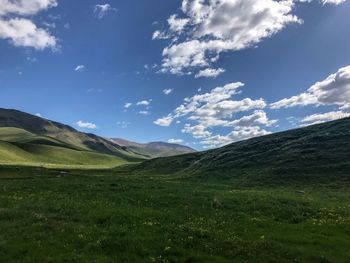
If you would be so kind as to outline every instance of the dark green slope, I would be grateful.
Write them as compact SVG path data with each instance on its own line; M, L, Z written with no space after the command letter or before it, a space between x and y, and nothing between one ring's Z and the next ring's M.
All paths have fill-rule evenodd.
M214 176L218 178L228 178L245 175L277 176L280 178L286 177L290 178L309 177L306 175L319 176L325 174L332 176L336 176L340 175L346 178L350 167L350 118L344 119L270 135L251 139L231 144L224 147L203 152L166 158L160 158L144 162L134 168L136 172L143 172L163 174L171 174L191 176Z
M0 109L0 127L12 127L21 129L38 136L44 136L52 138L78 149L112 155L119 157L128 161L140 160L145 159L145 157L134 153L108 140L93 134L82 133L67 125L45 119L29 114L16 110Z

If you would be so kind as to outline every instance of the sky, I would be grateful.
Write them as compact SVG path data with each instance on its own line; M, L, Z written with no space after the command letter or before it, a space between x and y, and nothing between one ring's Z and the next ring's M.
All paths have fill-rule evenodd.
M350 1L346 0L169 0L150 0L146 1L124 0L0 0L0 107L16 109L70 125L79 130L111 138L119 137L139 142L162 141L184 144L199 150L222 146L229 143L271 133L342 118L350 115Z

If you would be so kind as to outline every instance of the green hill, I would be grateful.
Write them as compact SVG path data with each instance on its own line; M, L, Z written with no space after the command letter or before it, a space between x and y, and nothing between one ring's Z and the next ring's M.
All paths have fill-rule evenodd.
M251 139L231 144L224 147L208 151L165 158L159 158L143 162L133 168L135 172L154 174L165 174L222 178L241 178L257 180L272 178L277 179L301 179L305 180L312 178L326 179L335 176L341 176L348 179L347 172L350 166L350 118L344 119L298 129L288 131ZM327 178L322 176L327 174Z
M145 157L130 151L104 138L95 135L80 132L69 126L56 122L48 120L16 110L0 109L0 127L7 128L17 128L21 130L12 130L6 134L6 130L3 130L3 139L0 140L23 143L29 143L33 139L32 144L38 145L41 142L46 145L57 146L63 146L67 148L117 156L121 159L127 161L135 161L144 160Z
M80 148L47 136L39 136L18 128L4 127L6 128L0 128L0 164L40 166L88 166L111 167L126 163L128 161L119 157L85 150Z

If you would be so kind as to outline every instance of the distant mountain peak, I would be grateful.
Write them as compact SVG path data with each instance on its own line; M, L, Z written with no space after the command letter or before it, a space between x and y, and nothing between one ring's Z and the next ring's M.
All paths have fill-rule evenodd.
M196 152L195 150L187 146L183 146L183 145L158 141L146 143L139 143L119 138L112 138L111 141L117 143L117 144L125 147L129 150L139 154L146 155L153 157L165 157L183 154Z

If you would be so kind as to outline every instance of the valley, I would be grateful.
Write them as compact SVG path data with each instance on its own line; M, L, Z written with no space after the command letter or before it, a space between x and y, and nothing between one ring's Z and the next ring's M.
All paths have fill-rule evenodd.
M78 140L72 139L76 133L69 130L69 136L54 136L53 132L40 132L12 123L13 127L0 127L0 205L0 259L5 262L246 262L256 262L257 257L267 262L348 262L350 242L350 209L349 145L350 118L256 138L231 144L218 149L159 158L147 158L119 145L92 135L79 134L79 138L84 137L93 138L97 144L85 144ZM108 148L112 153L104 152Z

